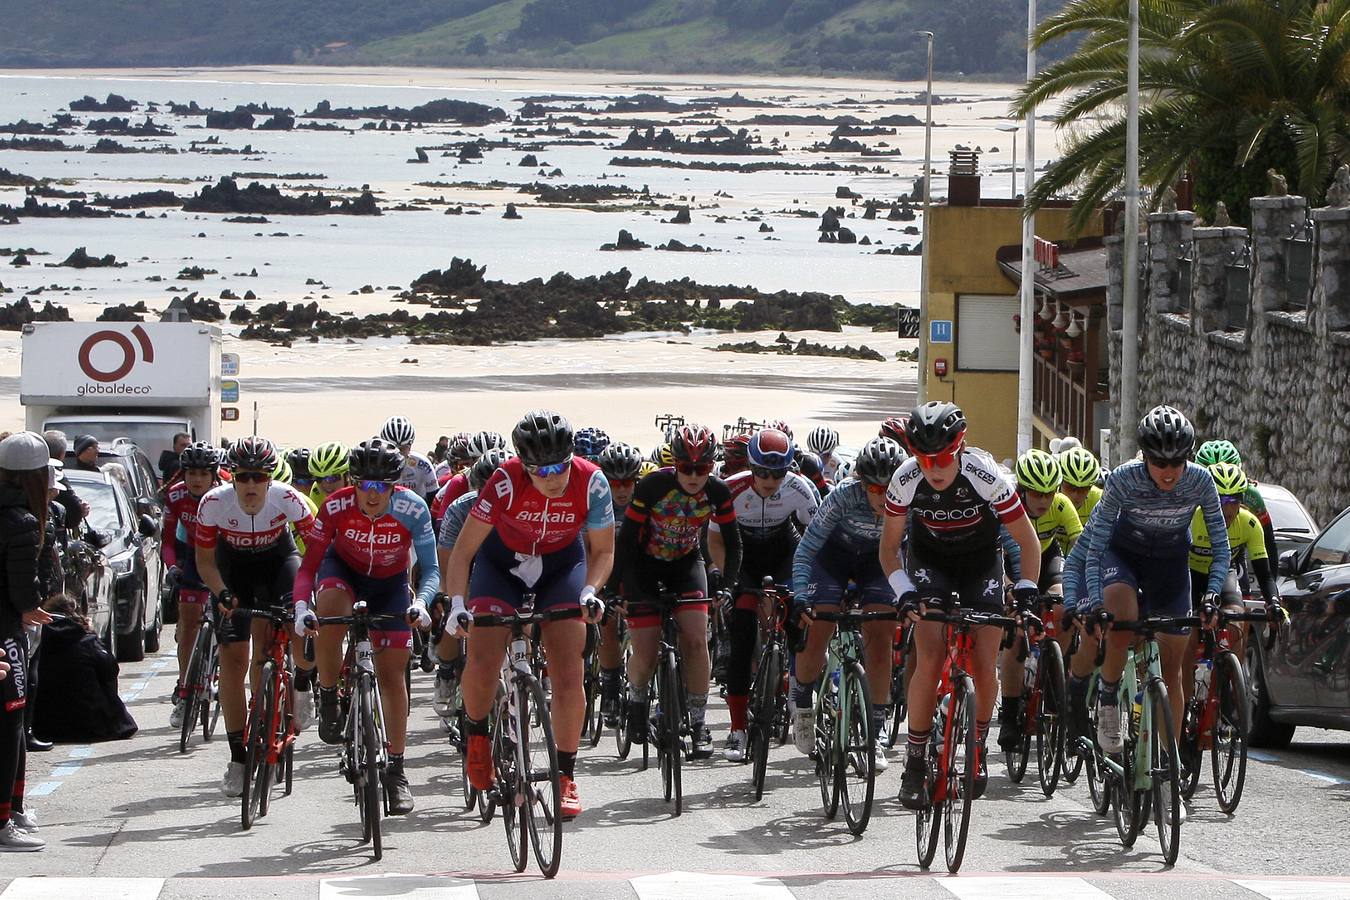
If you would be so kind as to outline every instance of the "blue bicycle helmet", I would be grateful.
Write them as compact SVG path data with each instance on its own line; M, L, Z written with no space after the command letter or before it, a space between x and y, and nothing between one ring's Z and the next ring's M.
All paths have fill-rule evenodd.
M749 461L752 466L778 470L788 469L794 461L796 448L791 437L781 430L769 428L758 431L751 437L748 448Z

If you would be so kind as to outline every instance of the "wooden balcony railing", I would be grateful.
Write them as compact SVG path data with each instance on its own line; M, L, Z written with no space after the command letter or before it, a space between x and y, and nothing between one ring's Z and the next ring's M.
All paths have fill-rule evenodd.
M1089 445L1095 433L1094 404L1107 398L1097 383L1097 368L1094 361L1085 367L1079 367L1075 375L1063 369L1055 360L1047 360L1038 355L1034 358L1033 375L1033 408L1035 414L1061 434L1077 437Z

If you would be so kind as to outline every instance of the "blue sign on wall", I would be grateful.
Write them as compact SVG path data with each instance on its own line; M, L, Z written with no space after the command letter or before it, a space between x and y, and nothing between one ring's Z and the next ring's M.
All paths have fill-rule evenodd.
M225 380L221 382L221 401L224 403L236 403L239 399L240 389L239 382L232 380Z
M954 331L952 320L930 320L930 343L952 343Z

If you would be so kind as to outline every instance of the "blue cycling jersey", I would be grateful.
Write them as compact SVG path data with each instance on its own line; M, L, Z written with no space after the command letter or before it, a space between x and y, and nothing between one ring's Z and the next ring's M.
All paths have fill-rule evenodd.
M470 491L455 499L448 507L442 520L437 542L439 547L452 550L472 506L477 497L478 492Z
M811 562L827 543L834 545L844 552L859 555L878 553L883 523L883 517L874 511L868 499L867 484L860 480L850 479L839 485L825 497L802 537L794 555L792 573L793 592L797 594L804 594L810 580Z
M1164 491L1155 484L1144 461L1135 460L1117 467L1108 478L1102 497L1093 513L1096 525L1080 536L1078 543L1088 545L1085 570L1087 598L1095 605L1102 602L1101 559L1109 545L1140 557L1186 563L1190 547L1190 523L1197 506L1201 509L1210 534L1216 536L1210 561L1208 591L1221 593L1230 563L1227 529L1214 480L1205 468L1188 462L1172 490Z

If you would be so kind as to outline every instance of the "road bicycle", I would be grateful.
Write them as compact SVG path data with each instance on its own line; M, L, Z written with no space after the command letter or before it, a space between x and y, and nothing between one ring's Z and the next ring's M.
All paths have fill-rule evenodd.
M219 688L219 647L212 609L215 605L207 601L181 688L185 709L180 729L179 752L187 752L193 734L200 728L204 742L212 739L220 717Z
M1013 617L962 609L956 593L947 598L926 599L923 620L945 624L947 653L940 674L937 692L938 706L926 751L928 777L926 787L928 802L916 815L916 843L920 867L927 869L935 856L940 830L943 838L945 860L949 872L956 873L963 862L981 752L977 728L977 700L972 672L976 629L988 626L1012 630L1020 623Z
M887 704L886 725L887 746L893 748L901 743L902 728L907 716L907 681L908 665L913 653L913 630L905 620L897 622L895 634L892 644L892 673L889 704Z
M1022 783L1028 764L1034 739L1041 788L1047 798L1053 797L1064 766L1063 745L1068 712L1065 667L1062 651L1057 641L1058 625L1053 615L1054 607L1063 600L1058 595L1045 595L1037 598L1033 616L1023 616L1022 625L1011 633L1019 661L1023 662L1023 692L1018 698L1004 698L1004 703L1015 703L1014 727L1018 736L1016 744L1005 752L1008 775L1012 783Z
M752 791L756 802L763 797L770 741L776 740L780 745L785 742L790 723L788 713L788 665L790 658L785 628L792 601L791 593L775 585L772 576L766 576L759 591L757 608L759 613L758 657L748 702L748 715L745 760L752 764Z
M648 687L649 739L644 746L643 769L647 764L647 746L655 745L658 766L661 774L664 800L673 803L673 815L681 816L683 805L682 782L682 764L687 752L691 752L694 736L688 714L677 612L680 606L686 604L707 604L707 599L702 597L684 598L659 586L658 595L661 608L661 635L657 650L657 663L655 673Z
M241 823L244 830L250 829L256 820L267 815L271 789L275 780L283 785L283 796L289 796L292 791L295 732L289 635L294 612L287 595L282 605L260 609L235 609L229 614L239 618L263 620L270 625L265 652L250 701L243 739L246 755L241 807Z

